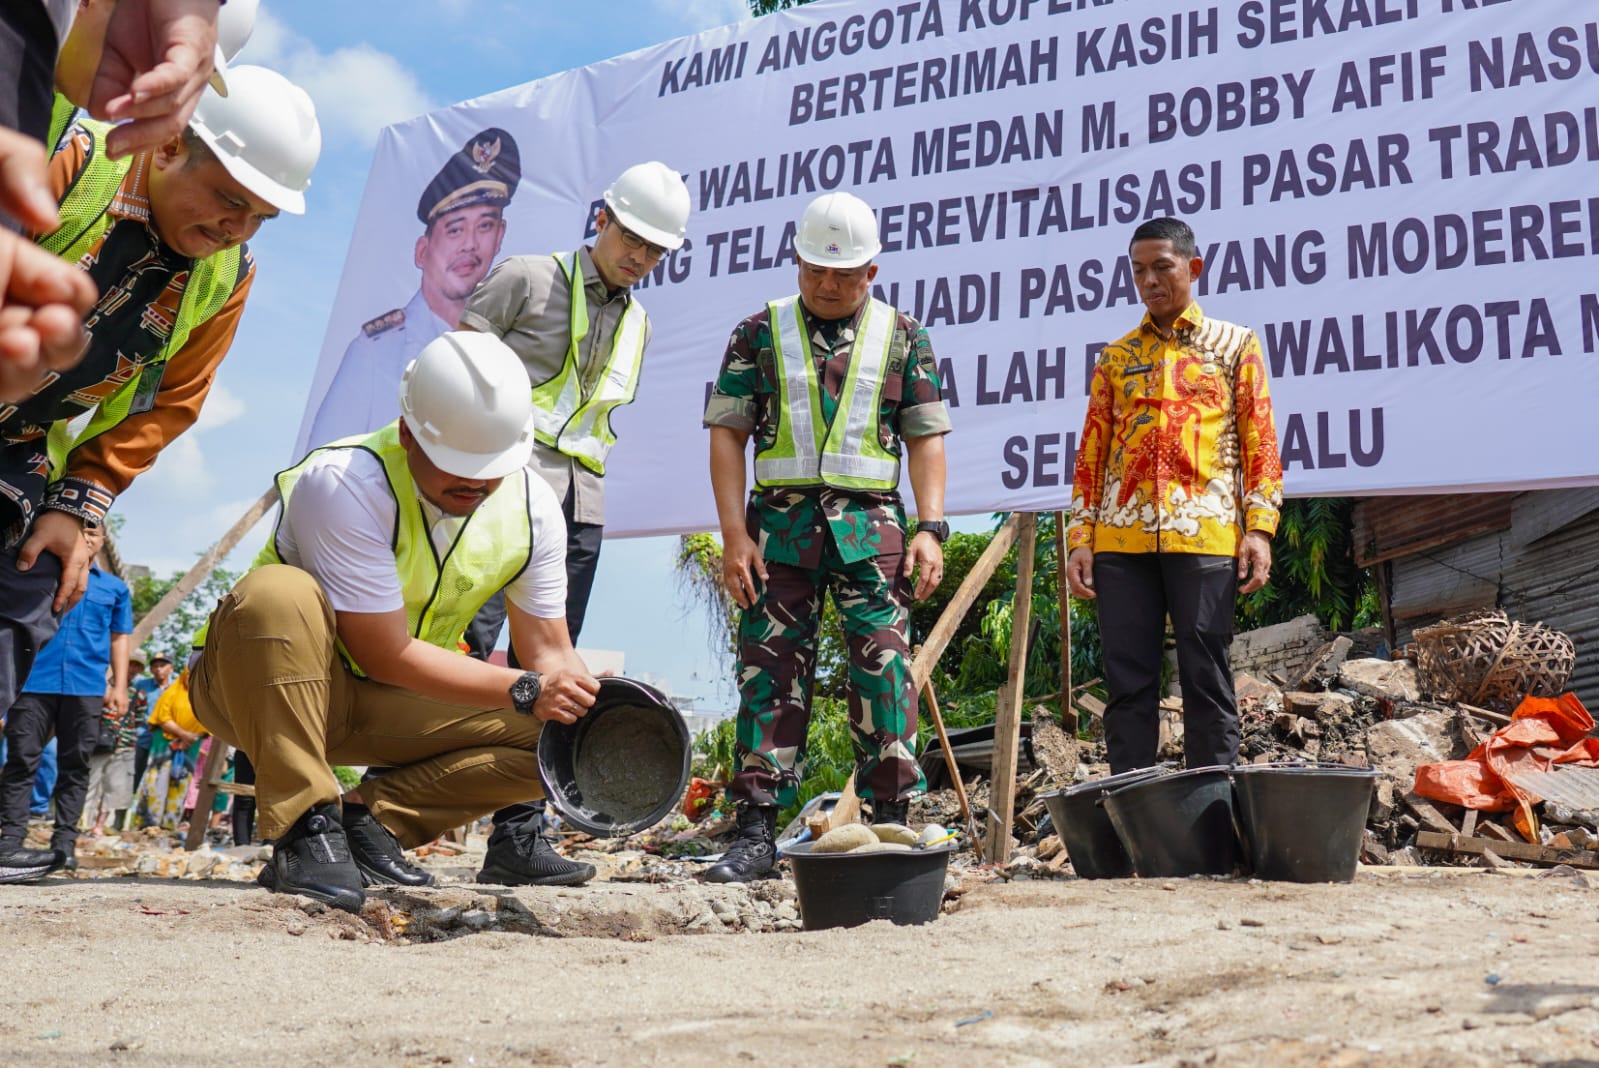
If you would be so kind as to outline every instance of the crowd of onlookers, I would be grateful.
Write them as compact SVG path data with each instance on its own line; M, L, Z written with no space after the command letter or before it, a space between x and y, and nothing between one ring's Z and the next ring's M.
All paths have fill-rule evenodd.
M161 651L149 656L131 650L132 615L130 590L120 578L95 566L84 598L64 616L57 636L40 651L17 700L4 714L4 739L0 743L0 823L4 834L20 838L29 820L50 824L50 847L67 854L67 868L75 867L78 835L97 837L152 827L180 833L196 818L219 835L228 820L235 845L253 840L253 799L218 794L211 811L196 813L202 765L212 740L191 709L185 672L177 671L172 657ZM253 779L253 770L242 753L235 753L225 778Z

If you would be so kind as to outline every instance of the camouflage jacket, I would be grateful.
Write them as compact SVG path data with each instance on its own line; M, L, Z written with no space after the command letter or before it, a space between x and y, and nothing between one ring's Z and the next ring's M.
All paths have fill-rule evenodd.
M749 532L761 545L765 560L816 568L830 536L844 563L903 550L906 520L899 493L848 492L825 486L801 487L785 486L754 490L748 511ZM735 327L705 411L704 426L724 426L754 435L757 451L772 444L779 408L777 368L766 307ZM901 440L950 432L951 425L931 344L925 329L913 318L900 312L890 344L888 378L883 387L880 423L883 447L898 457L902 453ZM832 422L847 373L859 315L846 320L823 321L804 313L820 382L823 419Z

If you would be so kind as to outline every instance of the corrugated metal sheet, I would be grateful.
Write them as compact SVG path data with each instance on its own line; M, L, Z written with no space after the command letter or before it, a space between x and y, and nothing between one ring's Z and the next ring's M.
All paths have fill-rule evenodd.
M1515 493L1486 493L1482 494L1402 496L1368 498L1357 504L1353 515L1356 563L1365 566L1405 555L1450 544L1473 535L1507 529L1511 524Z
M1567 765L1555 767L1548 771L1520 771L1507 776L1512 783L1541 799L1581 810L1599 809L1599 768L1576 767Z
M1500 607L1518 621L1543 624L1572 636L1577 646L1576 666L1568 685L1590 709L1599 710L1599 511L1583 507L1583 496L1595 494L1593 490L1550 490L1514 495L1515 526L1393 558L1391 606L1401 642L1409 640L1412 629L1478 607ZM1527 541L1526 534L1542 530L1541 536Z

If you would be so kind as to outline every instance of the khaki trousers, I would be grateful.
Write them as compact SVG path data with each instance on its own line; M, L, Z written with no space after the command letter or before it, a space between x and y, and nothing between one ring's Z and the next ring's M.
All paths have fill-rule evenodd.
M319 585L307 572L285 565L267 565L249 573L221 600L211 619L205 650L189 679L196 717L215 735L246 752L255 766L260 835L267 840L278 838L313 804L336 801L342 794L330 764L381 765L396 769L360 788L374 816L408 848L431 841L443 832L505 806L542 798L536 753L541 721L510 709L466 708L354 676L335 649L335 615Z

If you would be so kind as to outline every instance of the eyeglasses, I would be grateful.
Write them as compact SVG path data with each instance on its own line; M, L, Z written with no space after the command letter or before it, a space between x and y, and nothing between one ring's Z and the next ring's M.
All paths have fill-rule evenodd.
M611 225L615 227L619 237L626 247L633 250L643 250L648 258L658 258L664 255L667 250L664 246L651 242L622 225L615 215L607 207L606 214Z

